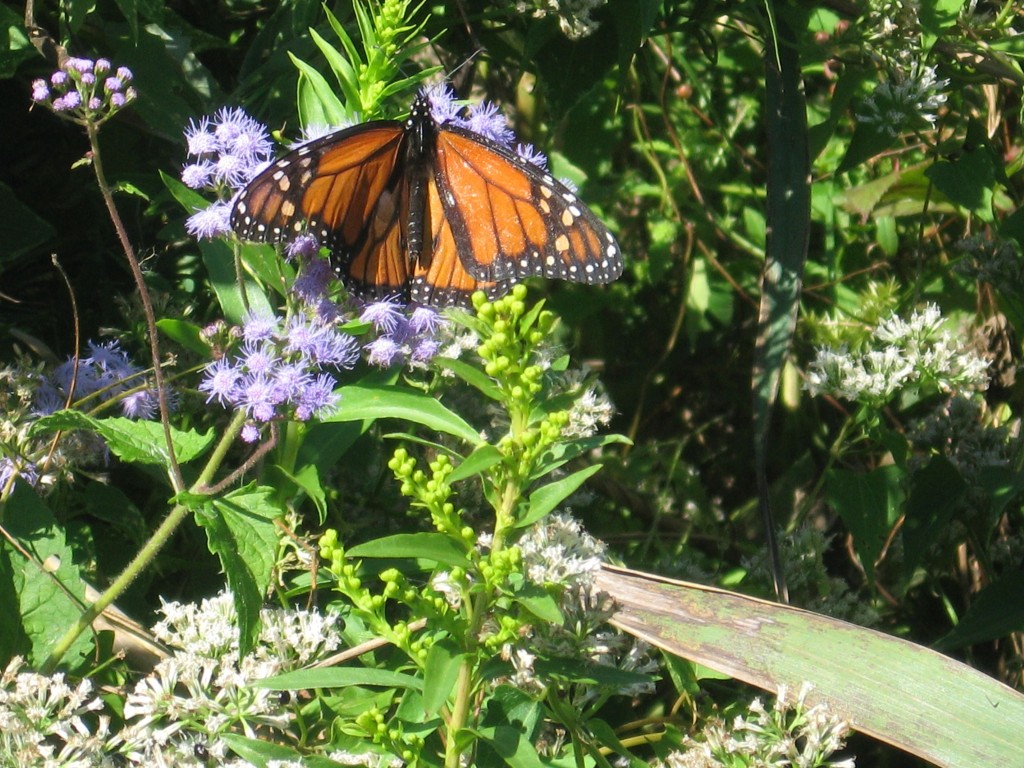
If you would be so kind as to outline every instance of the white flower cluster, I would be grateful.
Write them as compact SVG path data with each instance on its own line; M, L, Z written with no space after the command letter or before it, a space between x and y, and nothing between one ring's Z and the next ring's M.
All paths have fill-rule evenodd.
M933 128L937 119L937 112L948 98L943 91L949 84L949 79L938 79L935 67L916 66L908 71L893 70L888 79L879 83L874 90L862 103L856 117L863 122L875 124L894 138L910 129L926 126Z
M664 761L655 762L651 768L723 768L740 764L753 766L787 768L794 766L816 766L822 768L852 768L855 764L853 757L831 761L830 756L842 748L849 725L833 714L823 702L807 707L805 700L812 687L805 683L794 702L788 702L786 686L781 687L772 710L767 710L758 698L752 701L747 717L736 716L731 728L719 720L707 725L697 737L685 737L683 750L669 754Z
M516 8L519 13L530 13L536 18L541 18L553 14L558 17L560 28L563 34L570 39L576 40L589 36L598 28L599 24L591 18L590 14L599 7L605 4L608 0L532 0L531 2L517 1Z
M269 729L286 729L292 722L291 711L278 692L254 686L253 682L306 664L335 650L341 644L335 617L302 611L263 610L261 636L252 652L239 659L237 621L231 595L225 592L198 605L163 604L164 618L153 631L172 651L128 693L123 706L124 729L112 733L109 716L100 713L106 704L93 694L88 680L71 689L62 675L46 676L21 671L24 662L16 658L0 678L0 766L39 766L43 768L105 768L126 765L204 768L212 761L224 768L252 768L248 761L230 758L222 734L237 733L253 738ZM292 761L270 761L271 768L298 768L300 763Z
M932 386L942 392L984 388L987 381L987 362L973 353L962 350L952 335L942 329L942 317L936 305L928 305L922 312L915 311L908 322L894 315L877 326L864 350L852 351L844 347L819 349L807 373L806 388L814 395L825 393L844 399L876 405L889 401L899 390L913 386Z
M534 667L537 656L583 659L595 664L650 675L659 669L646 644L609 628L607 623L614 612L613 601L607 594L594 589L593 581L604 559L605 545L588 534L577 520L566 514L555 513L532 529L518 542L528 580L542 586L561 586L559 607L565 620L560 624L539 624L517 645L506 645L502 656L513 665L514 673L508 682L526 691L539 696L549 683L536 673ZM611 692L596 686L574 685L571 696L574 705L580 707L601 695L611 693L634 696L653 692L653 682L646 681L620 687Z

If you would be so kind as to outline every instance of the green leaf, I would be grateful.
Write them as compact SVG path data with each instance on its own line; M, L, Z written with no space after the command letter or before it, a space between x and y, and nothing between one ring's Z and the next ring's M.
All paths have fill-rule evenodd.
M352 686L378 686L392 688L404 688L422 691L424 686L423 680L415 676L384 669L375 669L363 667L329 667L297 670L255 682L254 686L275 690L305 690L323 688L340 688Z
M449 566L469 567L469 562L465 552L449 537L440 533L425 532L410 534L398 534L377 539L357 545L346 551L349 556L355 558L386 558L421 559Z
M500 725L492 727L469 730L474 733L496 752L506 764L512 768L544 768L546 764L542 761L528 736L522 729L509 725Z
M316 466L311 464L304 465L295 473L291 473L279 464L274 464L271 468L296 488L301 490L313 503L318 513L321 523L325 520L327 512L326 495Z
M156 326L164 335L184 348L204 358L210 355L211 348L201 337L201 328L197 325L181 320L166 318L157 321Z
M425 664L425 673L423 687L423 708L426 715L431 716L438 713L448 700L458 678L460 668L467 657L453 641L445 639L437 642L430 648Z
M262 315L274 315L273 307L261 287L250 275L242 273L240 286L233 253L227 243L222 240L200 240L198 245L210 284L214 291L225 318L230 323L241 325L250 312ZM268 254L273 254L273 246L246 244L243 248L243 259L255 262L259 260L250 253L254 250L261 250Z
M502 461L502 454L496 447L489 444L483 444L472 451L453 471L447 480L451 483L460 481L478 474Z
M323 420L327 422L338 422L385 418L396 418L421 424L429 428L461 438L475 445L483 443L478 432L458 415L448 409L433 397L396 386L385 386L365 387L354 385L339 389L340 401L334 413Z
M578 489L585 481L602 469L600 464L595 464L552 483L541 487L530 494L525 513L514 525L518 528L528 526L550 513L566 498Z
M892 136L888 131L872 122L862 121L857 121L845 155L836 170L836 175L842 174L855 168L872 158L891 148L897 142L897 137Z
M937 162L925 171L925 175L946 198L980 216L987 221L992 221L992 195L996 180L995 166L991 154L986 147L979 147L972 150L964 149L954 161Z
M3 252L0 256L0 266L7 267L12 266L19 257L30 254L37 248L56 237L56 233L50 223L38 216L35 212L20 201L13 189L0 181L0 229L4 234L4 245ZM2 53L0 53L0 62L2 62Z
M298 107L300 123L304 126L318 125L341 125L348 121L351 116L346 109L344 104L339 100L328 82L316 69L289 53L292 62L300 72L298 87Z
M901 533L904 546L904 574L909 579L929 549L952 520L960 501L967 489L967 485L954 465L943 456L935 456L924 468L914 473L912 480L913 486L906 504L904 524Z
M632 441L623 435L615 434L609 434L577 439L568 442L556 444L550 448L542 463L538 467L530 479L538 479L549 474L555 469L580 456L591 452L606 445L617 444L633 445Z
M159 422L116 418L95 418L75 410L61 410L42 418L33 424L31 434L35 435L60 430L85 430L97 433L102 437L112 452L124 461L169 466L163 428ZM194 430L182 431L171 427L170 432L175 454L180 463L186 463L202 455L214 441L216 435L212 429L202 435Z
M271 761L280 761L292 764L300 764L302 756L294 750L278 743L249 738L236 733L226 732L218 736L237 756L259 768L266 768Z
M835 509L853 536L853 543L868 580L873 581L875 564L900 513L903 497L901 486L904 472L897 466L891 464L866 473L838 469L829 471L826 478L825 494L827 502Z
M244 656L254 644L259 632L259 615L276 559L278 540L278 530L274 522L283 513L272 501L276 493L275 489L253 486L236 490L219 499L214 499L196 514L197 522L206 530L209 549L218 557L232 592L238 617L240 641L240 653Z
M524 587L515 593L514 600L539 619L548 623L561 625L565 619L560 607L559 601L552 595L540 586L532 585Z
M16 600L18 608L12 613L6 614L0 623L9 625L3 632L4 640L26 655L31 665L38 666L47 658L57 641L74 625L85 604L86 587L77 565L75 552L67 544L64 531L59 527L51 511L26 483L18 482L3 509L4 531L32 556L33 562L27 562L24 555L15 549L6 538L0 539L1 571L6 571L10 580L3 589L6 594L1 602L9 605ZM83 633L76 640L62 662L74 669L88 657L93 645L90 633ZM13 598L9 590L13 586Z
M978 593L970 607L954 629L935 644L937 650L948 650L976 643L994 640L1024 629L1024 572L1017 571L1008 574L985 587Z
M497 401L501 399L501 390L495 382L477 367L457 359L438 357L432 361L439 368L449 370L465 382L475 388L488 398Z
M944 33L955 26L961 10L966 0L921 0L918 15L922 33L922 45L925 50L929 50Z
M810 612L714 588L657 577L607 566L598 576L595 585L615 599L617 609L611 624L660 648L774 693L782 683L795 692L806 681L814 687L807 696L808 707L822 701L852 727L941 766L1007 766L1019 761L1021 728L1024 723L1024 696L984 674L950 658L896 637Z

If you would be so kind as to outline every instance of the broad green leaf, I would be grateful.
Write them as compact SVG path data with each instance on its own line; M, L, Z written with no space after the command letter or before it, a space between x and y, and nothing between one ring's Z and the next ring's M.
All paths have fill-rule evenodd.
M1020 760L1020 735L1024 726L1024 695L961 663L908 641L821 615L711 587L665 579L625 569L606 567L598 576L595 585L615 599L617 608L611 624L664 650L702 664L774 693L783 684L795 692L805 681L814 686L807 698L809 706L822 701L854 728L941 766L1008 766Z
M898 138L893 136L884 128L873 122L863 121L856 121L854 129L854 133L847 148L846 154L836 170L836 175L844 173L853 169L894 146Z
M903 567L906 578L910 579L926 553L953 518L960 501L967 489L967 485L954 465L943 456L935 456L924 468L915 472L912 478L913 486L906 503L904 524L901 531L904 547Z
M577 490L585 481L602 469L600 464L595 464L554 482L539 488L530 494L525 513L516 523L514 527L524 527L530 525L550 513L566 498Z
M533 666L542 677L570 683L577 683L618 689L650 682L652 676L608 665L596 664L579 658L537 658Z
M30 254L37 248L54 238L56 234L52 226L20 201L13 189L0 181L0 229L4 234L4 245L3 252L0 256L0 267L8 268L14 265L19 257ZM3 53L0 51L0 69L2 69ZM24 34L19 29L15 34ZM14 31L9 28L8 32Z
M259 629L259 615L275 562L278 540L278 530L274 522L283 513L272 501L276 492L271 488L251 486L234 491L219 499L214 499L196 514L197 522L206 530L209 549L218 557L232 592L238 617L241 653L246 654L256 639Z
M970 150L964 149L954 161L939 161L926 170L925 175L946 198L976 214L987 221L992 221L992 191L996 182L994 161L986 146Z
M0 588L7 592L0 602L6 604L17 603L17 608L0 622L9 625L4 631L6 643L13 641L16 649L26 655L30 664L36 667L46 660L56 643L75 623L85 604L86 587L77 565L75 552L66 543L64 531L59 527L51 511L27 484L18 482L3 509L4 531L33 557L30 562L5 539L0 539L0 555L4 562L0 570L10 569L10 582ZM90 635L84 632L74 643L62 662L74 669L87 657L93 645ZM6 589L13 585L13 597ZM29 647L21 647L26 639Z
M859 472L837 469L829 471L826 478L825 494L827 502L836 510L853 536L853 543L868 580L873 581L875 564L902 509L903 494L901 484L903 473L899 466L891 465L878 468L869 472Z
M970 607L953 630L934 644L937 649L946 650L996 639L1024 630L1024 572L1016 571L1007 574L983 588L974 599Z
M170 466L162 425L158 422L120 418L95 418L74 410L61 410L42 418L33 424L31 433L35 435L51 431L80 429L97 433L102 437L112 452L124 461ZM170 431L176 457L181 464L187 463L202 455L217 437L212 429L202 435L194 430L182 431L171 427Z
M304 690L322 688L336 688L352 686L379 686L391 688L406 688L416 690L423 690L423 680L415 676L384 669L375 669L363 667L329 667L297 670L255 682L256 686L273 690Z
M445 534L425 532L410 534L398 534L369 541L355 546L347 551L348 556L356 558L387 558L422 559L450 566L468 567L469 562L464 551Z
M176 319L166 318L156 321L157 329L167 337L186 349L203 357L209 356L211 348L201 337L201 328L197 325Z
M922 35L922 45L925 50L929 50L945 33L956 25L959 13L967 0L921 0L918 14Z
M426 715L431 716L438 713L448 700L458 678L459 671L467 656L451 640L440 640L430 647L425 665L425 671L423 689L423 708Z
M461 438L475 445L482 443L479 433L458 415L448 409L435 398L395 386L385 386L365 387L354 385L339 389L340 401L333 414L323 420L327 422L357 421L367 419L396 418L421 424L429 428Z
M547 591L539 586L532 585L524 587L514 594L514 600L539 619L552 624L562 624L565 619L557 600Z
M225 733L218 736L236 755L245 761L259 768L266 768L271 761L281 761L287 764L299 764L303 757L294 750L278 743L249 738L236 733Z
M501 757L505 764L513 768L543 768L547 764L541 760L528 735L522 729L509 725L500 725L496 726L471 730Z

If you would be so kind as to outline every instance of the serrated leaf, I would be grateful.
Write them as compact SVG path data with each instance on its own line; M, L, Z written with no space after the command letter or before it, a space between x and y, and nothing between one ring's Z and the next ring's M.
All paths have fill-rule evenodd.
M41 418L32 425L31 435L60 430L86 430L99 434L113 453L124 461L169 466L163 428L159 422L121 418L96 418L75 410L62 410ZM176 456L179 462L184 464L202 455L216 438L212 429L202 435L194 430L182 431L171 427L170 432Z
M524 527L530 525L551 512L566 498L577 490L585 481L602 469L600 464L595 464L557 481L541 487L530 494L525 515L515 523L515 528Z
M258 635L260 610L270 581L275 561L278 542L278 533L274 520L282 516L282 511L271 501L276 493L274 489L263 487L247 487L232 492L221 498L214 499L196 514L196 520L206 530L209 550L218 557L232 592L238 618L240 641L240 652L243 656L250 650Z
M355 558L377 558L422 559L449 566L468 567L469 563L465 552L449 537L440 533L425 532L412 534L398 534L377 539L357 545L346 551L349 556Z
M3 623L11 623L14 637L28 640L29 648L20 648L33 666L38 666L47 659L55 644L77 620L85 603L86 587L75 561L75 553L66 543L64 531L59 527L51 511L27 484L17 482L4 508L4 530L33 556L33 562L26 562L23 554L12 547L6 539L0 539L0 547L12 571L11 582L17 603L16 613L4 617ZM63 663L73 668L88 656L93 644L89 634L82 633L64 656ZM2 602L11 602L9 597Z
M322 421L329 422L357 421L366 419L395 418L421 424L429 428L461 438L475 445L482 443L479 433L462 418L447 408L435 398L399 387L385 385L370 387L352 385L339 389L340 401L334 412Z

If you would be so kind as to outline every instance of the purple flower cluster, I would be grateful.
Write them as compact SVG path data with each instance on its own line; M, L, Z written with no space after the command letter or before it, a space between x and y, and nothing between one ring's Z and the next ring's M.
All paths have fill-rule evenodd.
M336 324L298 316L283 322L275 316L251 314L241 329L235 329L236 342L229 353L208 365L199 389L208 395L207 402L216 401L224 406L244 412L248 419L241 436L250 443L260 438L260 425L281 418L292 418L303 421L329 414L339 398L335 393L336 381L325 369L351 369L359 359L359 346L354 337L338 329Z
M90 341L88 345L91 355L78 359L76 368L75 360L70 358L46 377L35 393L34 401L37 414L44 415L52 413L63 408L73 384L72 406L86 406L92 397L100 402L117 401L124 416L135 419L152 419L158 411L158 400L156 390L148 386L143 370L134 364L116 341L100 344Z
M512 150L515 139L515 133L508 127L505 117L496 105L488 102L480 102L471 106L465 116L462 107L457 103L455 93L446 82L426 88L425 92L431 104L431 116L438 124L455 126L465 128ZM542 169L547 167L547 157L531 145L519 143L515 145L514 151L526 161Z
M188 219L186 226L191 235L201 238L211 238L230 233L230 199L270 162L273 152L273 145L265 126L239 108L222 108L213 116L190 122L184 133L188 149L188 156L194 160L183 168L181 176L183 182L191 189L211 189L218 193L219 199L203 210L199 211Z
M396 300L385 299L365 305L359 316L359 321L371 324L377 336L364 346L369 364L384 368L407 363L414 366L425 364L437 354L440 346L438 334L447 321L435 310L424 306L408 307Z
M102 58L94 60L73 57L68 59L48 79L38 79L32 82L32 98L35 103L45 105L59 115L81 124L92 123L98 125L106 121L122 108L136 99L138 93L128 84L134 79L131 70L123 66L114 71L110 61Z

